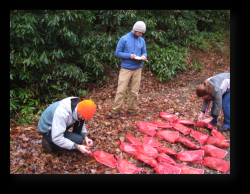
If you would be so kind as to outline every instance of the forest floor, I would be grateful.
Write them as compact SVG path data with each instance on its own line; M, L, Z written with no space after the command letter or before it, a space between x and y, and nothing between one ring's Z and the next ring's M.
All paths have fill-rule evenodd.
M109 71L109 80L98 85L94 84L89 86L88 95L83 99L92 99L97 105L97 109L95 115L90 119L86 119L86 127L88 131L88 137L93 140L92 152L97 151L103 151L108 153L117 155L121 158L125 159L136 166L143 169L139 174L155 174L154 168L149 165L138 160L131 154L122 151L117 143L119 141L130 143L126 138L126 133L129 133L135 137L141 142L145 134L141 133L134 125L136 122L143 121L149 122L159 120L168 122L159 116L160 111L177 115L179 118L197 122L199 111L202 105L202 99L197 97L195 91L197 86L206 79L222 72L230 72L230 43L225 43L223 51L215 48L209 51L204 51L192 49L189 55L187 69L180 73L171 80L167 82L161 82L147 67L143 68L142 77L139 94L137 111L135 116L131 116L127 113L127 109L129 97L130 85L128 86L127 91L121 112L116 118L108 119L107 117L111 110L115 96L118 82L119 68ZM10 174L120 174L119 169L109 167L96 161L94 157L81 153L77 150L68 150L60 149L58 158L47 153L41 144L43 138L37 127L37 123L33 123L25 126L10 124L10 141L12 141L10 148ZM206 167L203 163L199 164L188 162L182 162L171 156L175 160L178 165L184 165L205 170L203 174L224 174L222 172ZM178 153L183 150L192 150L177 142L172 144L154 135L155 139ZM211 136L210 130L206 128L192 127L193 129ZM222 126L223 120L223 112L221 109L218 121L218 129ZM222 159L230 162L230 146L223 149L229 153ZM230 141L230 131L226 132L217 130ZM189 135L185 137L200 146L198 141ZM198 61L202 68L200 70L193 67ZM207 116L209 117L211 106L211 102ZM184 137L183 133L179 133L181 137ZM231 174L229 170L226 174ZM176 131L171 128L170 130Z

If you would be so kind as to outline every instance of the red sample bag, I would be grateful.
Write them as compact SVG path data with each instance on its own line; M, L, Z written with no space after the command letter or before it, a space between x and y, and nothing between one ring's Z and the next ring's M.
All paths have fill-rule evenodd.
M176 123L179 123L187 125L195 125L196 123L188 120L182 119L177 118Z
M159 112L159 115L163 118L171 123L175 122L178 117L175 115L163 112Z
M141 144L138 140L129 133L127 133L126 136L126 138L130 141L132 145L137 145Z
M150 146L143 143L139 145L136 145L135 147L138 151L140 153L147 156L156 158L158 155L158 151L154 148Z
M170 165L165 163L158 163L154 169L155 170L157 174L180 174L181 170L181 169L175 166Z
M146 135L154 136L154 135L156 132L157 125L152 124L144 121L139 121L141 122L135 123L135 125L138 129L140 131L143 133L148 134Z
M211 134L215 137L222 140L229 141L231 140L228 140L219 132L215 129L212 129Z
M204 155L204 151L202 150L199 150L195 151L183 151L177 154L177 159L181 161L187 162L191 162L198 163L198 164L202 162L203 160Z
M179 131L185 135L189 134L191 130L191 128L189 128L179 123L173 123L173 128L178 131Z
M200 169L198 169L186 166L179 166L180 170L181 168L181 173L179 174L204 174L204 170Z
M162 163L160 162L165 163L175 166L178 166L178 164L169 156L164 153L160 153L160 154L157 158L158 163Z
M210 129L215 129L215 127L210 123L206 123L206 127Z
M207 140L210 136L200 132L193 130L192 130L190 134L190 136L194 138L202 145L206 143L207 141Z
M119 159L117 156L117 166L116 166L120 173L123 174L135 174L141 171L142 169L143 168L139 168L132 164L126 160L124 159Z
M212 157L216 158L221 159L227 154L227 151L216 147L212 145L204 145L206 146L202 146L201 149L201 150L205 150L204 151L205 156Z
M156 140L152 137L144 136L143 139L143 143L153 147L156 147L164 145L164 144L161 143Z
M155 135L158 136L158 137L163 139L171 143L174 143L177 139L179 135L179 134L178 132L163 130L158 131Z
M118 145L120 145L120 149L125 152L132 154L134 154L139 151L131 144L123 142L118 141Z
M172 123L166 123L162 121L152 121L151 123L156 125L161 128L172 128Z
M187 147L193 149L200 149L200 146L197 145L192 142L188 139L184 137L180 137L175 141L182 143Z
M153 166L151 167L155 167L157 165L157 161L152 157L147 156L139 153L137 152L135 155L135 156L138 160L142 161L147 164Z
M228 144L226 140L222 140L212 136L210 136L207 141L207 145L213 145L217 147L224 148L222 147L227 147L231 146Z
M116 166L116 160L115 155L111 154L101 151L97 151L93 152L93 154L96 160L99 162L112 168L115 168Z
M206 127L207 125L207 123L203 122L197 122L196 125L198 127Z
M206 166L216 170L224 172L224 175L230 168L230 163L224 160L219 159L217 158L211 157L207 157L203 160L203 164Z
M157 151L163 153L170 155L172 155L176 156L177 152L167 147L156 147Z

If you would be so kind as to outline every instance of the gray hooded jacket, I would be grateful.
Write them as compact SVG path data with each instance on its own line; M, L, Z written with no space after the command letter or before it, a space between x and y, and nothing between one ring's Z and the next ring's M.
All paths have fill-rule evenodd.
M210 99L214 102L215 106L214 110L212 114L213 117L218 116L222 107L222 97L226 92L230 91L230 73L221 73L219 74L214 76L207 79L213 87L212 90L212 99ZM207 106L208 100L204 100L203 103L201 110L203 112L205 112Z

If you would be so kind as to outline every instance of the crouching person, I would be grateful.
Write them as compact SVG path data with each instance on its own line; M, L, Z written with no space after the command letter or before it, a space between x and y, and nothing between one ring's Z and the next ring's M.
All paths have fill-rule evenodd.
M87 131L85 125L85 119L90 119L94 115L96 108L95 103L90 100L85 100L81 101L78 97L68 97L56 102L48 106L42 114L38 123L38 129L43 135L42 145L48 153L58 157L57 148L62 148L70 150L74 149L78 149L81 153L88 153L92 152L87 148L93 145L92 140L87 137ZM71 132L67 131L73 126L73 131ZM84 139L87 146L81 145L84 143Z

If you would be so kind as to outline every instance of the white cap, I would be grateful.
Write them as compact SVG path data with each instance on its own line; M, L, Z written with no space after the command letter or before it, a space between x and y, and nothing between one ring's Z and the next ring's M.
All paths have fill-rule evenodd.
M146 29L146 24L142 21L138 21L134 24L133 29L134 31L138 31L144 33L145 33Z

